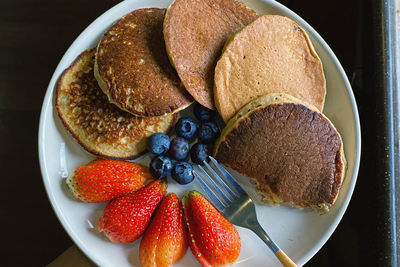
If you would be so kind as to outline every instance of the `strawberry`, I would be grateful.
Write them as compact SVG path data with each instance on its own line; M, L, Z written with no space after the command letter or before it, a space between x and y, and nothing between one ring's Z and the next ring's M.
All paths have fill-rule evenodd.
M149 226L145 232L142 238L139 249L139 258L143 267L165 267L170 266L177 262L185 255L188 246L187 242L186 231L184 224L181 204L176 194L171 193L163 199L156 212Z
M107 237L114 243L129 243L134 241L142 235L146 228L154 211L166 192L167 186L167 182L163 180L155 180L137 191L121 196L110 201L104 210L103 214L98 221L98 228L100 232L104 232Z
M78 167L73 171L66 181L73 195L82 201L91 203L107 201L114 198L137 190L143 186L146 180L152 178L151 174L145 166L136 163L124 161L114 160L100 158L90 162L86 165Z
M189 235L189 244L193 254L203 266L219 266L233 263L239 256L241 245L239 234L233 225L221 215L217 209L203 196L198 191L190 191L188 195L183 198L184 216Z

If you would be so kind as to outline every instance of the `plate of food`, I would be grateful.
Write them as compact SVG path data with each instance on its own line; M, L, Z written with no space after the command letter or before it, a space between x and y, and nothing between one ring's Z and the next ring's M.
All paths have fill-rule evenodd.
M233 0L126 0L110 9L88 26L72 44L59 63L49 84L43 104L39 129L39 157L44 184L51 204L60 222L77 246L96 264L102 266L151 266L164 265L189 266L233 264L239 266L280 266L280 262L259 238L248 229L230 225L208 204L206 195L192 171L210 155L214 157L228 169L254 201L259 222L274 241L298 266L304 265L327 241L339 223L350 201L356 182L360 160L361 138L357 106L347 77L334 53L314 29L297 15L276 1L260 0L237 1Z

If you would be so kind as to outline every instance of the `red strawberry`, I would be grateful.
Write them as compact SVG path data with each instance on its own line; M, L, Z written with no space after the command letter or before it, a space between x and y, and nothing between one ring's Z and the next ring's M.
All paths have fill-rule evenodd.
M140 263L145 267L164 267L171 266L182 258L186 253L188 247L185 226L184 226L182 206L176 194L171 193L163 199L156 212L149 226L143 236L140 244L139 253Z
M166 192L168 182L160 180L155 180L144 187L137 191L117 198L110 201L98 221L98 228L100 232L104 231L105 235L114 243L129 243L134 241L142 235L146 228L154 211Z
M67 179L66 182L74 196L82 201L91 203L107 201L114 198L137 190L143 186L146 180L152 178L151 174L145 166L136 163L124 161L105 159L100 158L90 162L86 165L76 168Z
M187 226L189 235L189 244L193 254L203 266L217 266L231 264L238 258L240 251L241 244L239 234L233 225L221 215L217 209L203 196L198 191L190 191L188 195L183 198L183 202L185 222Z

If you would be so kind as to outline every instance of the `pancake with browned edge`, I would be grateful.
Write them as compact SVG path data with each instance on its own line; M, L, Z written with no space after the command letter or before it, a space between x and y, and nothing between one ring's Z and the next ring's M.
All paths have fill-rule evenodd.
M299 208L310 207L323 213L328 211L337 198L345 172L345 161L342 141L340 135L330 121L314 107L289 95L283 94L268 94L253 101L241 109L235 117L228 123L216 145L215 157L221 163L228 166L251 179L265 200L275 205L282 203Z
M215 109L213 95L214 72L215 66L225 42L232 33L255 20L258 16L255 12L240 2L232 0L175 0L169 7L165 18L164 27L164 37L168 54L173 64L186 88L196 101L205 106L211 109Z
M56 86L56 94L55 105L59 116L63 124L73 137L86 151L97 156L118 159L133 159L145 152L147 137L156 132L168 132L177 120L178 115L174 114L158 117L153 117L140 118L121 110L116 106L108 102L107 96L103 93L94 77L93 69L95 49L85 51L77 57L73 63L62 73Z
M132 114L139 116L159 116L176 112L183 109L192 103L193 99L183 86L176 72L170 63L166 51L163 36L163 23L166 9L152 8L136 10L126 15L113 24L104 34L98 45L96 56L95 71L95 76L100 86L112 103Z
M226 123L241 108L250 101L260 96L270 93L285 93L293 96L318 108L319 112L323 110L326 91L326 83L321 61L314 49L305 31L289 18L276 15L263 15L229 39L216 66L215 73L215 83L214 94L216 107Z

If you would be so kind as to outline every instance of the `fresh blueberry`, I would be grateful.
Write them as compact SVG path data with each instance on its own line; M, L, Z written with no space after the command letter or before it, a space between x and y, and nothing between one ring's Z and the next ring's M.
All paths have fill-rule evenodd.
M209 144L214 142L219 136L220 135L220 131L218 127L212 122L207 122L202 124L201 124L197 132L197 134L198 138L201 143Z
M201 105L197 102L196 103L194 107L194 113L197 119L203 122L205 122L209 121L215 116L216 112L216 111L209 109Z
M192 162L196 163L197 164L203 164L203 161L208 161L209 152L209 148L208 145L200 143L196 143L196 144L192 146L190 153Z
M172 178L180 184L187 184L193 181L194 177L193 173L193 169L192 165L186 162L177 162L173 167L171 174Z
M197 125L195 121L192 118L188 117L181 117L175 126L175 130L177 135L184 138L189 140L190 139L195 135L197 129Z
M147 143L147 149L151 152L157 155L165 154L169 150L170 146L170 141L169 136L163 133L154 133L148 138Z
M188 140L187 140L184 138L180 137L176 137L171 141L170 150L169 152L171 157L176 160L183 160L187 158L188 154L190 149Z
M172 163L171 159L165 156L158 156L154 158L153 158L150 164L150 171L154 178L160 179L168 177L171 173L172 167Z

